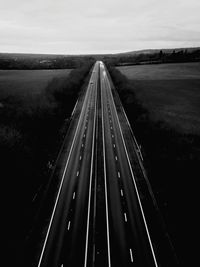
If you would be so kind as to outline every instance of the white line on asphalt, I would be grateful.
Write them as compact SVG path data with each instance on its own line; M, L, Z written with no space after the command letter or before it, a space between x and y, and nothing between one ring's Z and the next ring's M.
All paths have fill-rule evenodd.
M114 135L112 133L112 138L114 138Z
M92 146L91 164L90 169L90 174L89 191L88 205L87 222L86 238L85 255L84 267L87 267L87 263L88 249L88 247L89 231L90 217L91 199L92 183L93 170L94 156L95 136L96 122L97 102L97 89L96 87L95 102L95 109L94 114L93 129Z
M110 84L107 76L107 83L110 89L109 91L110 93L114 108L118 124L120 131L121 136L125 151L129 166L131 174L135 189L137 197L141 212L143 218L144 224L146 231L149 242L149 243L151 250L155 266L158 267L157 258L156 260L155 254L152 243L148 228L146 221L146 220L143 209L140 198L135 179L132 168L128 154L125 142L122 131L117 112L113 97L111 90Z
M82 142L82 147L84 147L84 144Z
M48 238L52 223L54 216L58 201L62 187L64 180L65 175L68 165L74 145L79 128L81 123L85 108L87 100L87 98L89 94L89 90L87 89L83 104L80 116L79 117L78 122L74 136L70 149L66 164L64 169L60 184L57 195L53 210L50 220L49 224L45 238L42 248L41 255L40 253L39 261L37 267L40 267L41 265L42 260ZM89 89L89 86L88 87Z
M116 145L114 143L113 145L114 149Z
M79 172L78 170L76 176L78 177L79 176Z
M130 251L131 262L133 262L133 258L132 249L130 247L129 251Z
M81 162L82 157L81 155L79 159Z
M75 199L75 195L76 193L74 191L73 196L73 201Z
M118 178L120 178L120 172L118 170Z
M73 116L77 106L78 102L78 100L77 100L71 115L71 118Z
M67 227L68 231L69 231L71 223L69 220L68 225L68 229Z
M107 234L107 239L108 247L107 245L108 253L108 266L111 267L110 250L110 243L109 230L108 207L107 185L106 174L106 165L105 148L105 138L104 119L103 110L104 106L103 101L102 91L101 89L101 94L102 110L102 129L103 145L103 152L104 168L104 180L105 194L106 210L106 218ZM102 90L102 87L101 88Z
M123 198L123 190L121 188L120 193L121 191L121 195Z
M116 162L118 159L116 155L115 158Z
M124 215L125 222L127 222L127 216L125 212Z

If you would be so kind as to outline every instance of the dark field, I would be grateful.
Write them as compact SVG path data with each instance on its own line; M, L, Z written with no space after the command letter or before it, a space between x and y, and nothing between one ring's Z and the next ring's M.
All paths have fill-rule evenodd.
M178 130L187 133L196 133L200 134L200 62L194 63L181 63L167 64L147 65L143 65L123 67L117 67L120 71L133 81L134 88L133 89L139 99L150 112L153 119L165 121Z
M0 70L0 99L10 96L21 96L19 97L31 96L35 95L40 94L47 85L47 84L51 79L56 78L60 78L65 77L69 74L71 70L67 69L64 69L60 70Z

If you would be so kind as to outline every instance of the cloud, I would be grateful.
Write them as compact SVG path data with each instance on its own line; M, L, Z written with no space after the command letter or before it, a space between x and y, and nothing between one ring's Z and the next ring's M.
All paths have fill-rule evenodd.
M0 14L0 34L1 38L0 51L18 52L16 51L51 53L80 53L109 52L149 48L169 47L186 45L193 46L200 46L200 33L199 29L200 21L200 0L170 0L166 1L160 0L125 0L121 1L117 0L67 0L28 0L7 0L1 5Z

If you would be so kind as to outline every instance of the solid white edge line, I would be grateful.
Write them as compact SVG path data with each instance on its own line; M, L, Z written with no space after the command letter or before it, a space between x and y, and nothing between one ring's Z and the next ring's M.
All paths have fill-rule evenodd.
M71 118L73 116L76 109L77 103L78 105L78 100L77 100L71 115Z
M107 81L107 85L108 83L110 93L114 108L116 115L117 120L119 127L122 139L122 140L124 147L128 162L132 177L132 178L136 192L136 193L138 200L140 208L144 223L146 231L150 246L154 262L155 266L158 267L158 265L155 254L152 243L148 228L146 221L146 220L143 209L140 198L135 179L132 168L128 154L125 142L122 131L118 116L116 108L113 97L109 81L107 76L106 74Z
M81 112L76 129L72 143L72 145L71 145L68 157L64 170L61 180L61 181L57 195L53 210L50 220L49 226L48 227L47 232L42 249L39 259L39 261L37 267L40 267L41 265L42 260L48 238L52 223L54 216L58 201L62 187L64 179L65 174L68 166L69 160L71 156L72 151L75 141L78 132L79 126L80 128L81 119L83 115L87 100L87 99L89 92L88 87L89 89L89 85L88 85L86 93L84 100L83 105Z
M103 105L104 107L103 103L102 88L101 86L101 95L102 111L102 129L103 145L103 151L104 167L104 176L105 190L105 194L106 210L106 219L107 233L108 253L108 263L109 267L111 267L110 251L110 247L109 230L108 213L108 205L107 192L107 188L106 171L106 167L105 150L105 136L104 138L105 132L104 126L103 119L104 121L103 110Z
M88 266L87 265L87 261L88 247L89 229L90 210L91 202L91 191L92 181L93 169L94 157L94 153L95 135L96 121L97 99L97 86L96 84L95 101L95 109L94 118L93 131L92 148L91 162L90 173L90 177L89 192L88 207L87 222L86 239L85 254L84 267Z

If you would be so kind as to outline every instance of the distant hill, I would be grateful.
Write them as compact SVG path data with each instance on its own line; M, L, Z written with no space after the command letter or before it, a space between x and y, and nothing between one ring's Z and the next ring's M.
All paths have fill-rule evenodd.
M200 61L200 47L190 47L188 48L183 48L161 49L147 49L143 50L133 51L111 54L86 54L74 55L44 54L10 53L0 53L0 69L65 69L63 68L69 69L76 68L82 66L85 62L89 62L97 60L104 60L107 64L111 64L116 66L138 64L149 64L177 62L187 62Z
M150 49L141 50L126 52L119 53L115 54L116 56L119 55L130 55L147 54L151 54L158 53L162 50L162 52L167 53L172 53L173 51L177 52L187 50L187 52L193 52L200 49L200 47L190 47L188 48L178 48L164 49L166 48L162 49Z
M192 52L198 50L200 50L200 47L190 47L186 48L174 48L168 49L164 48L158 49L147 49L132 51L116 53L102 54L68 54L47 54L21 53L1 53L0 51L0 60L3 59L15 58L16 59L27 58L31 59L29 58L35 59L35 58L39 59L44 58L55 59L63 57L68 57L72 58L77 57L95 57L108 56L131 55L146 54L150 54L159 53L162 49L162 52L168 53L172 53L173 51L177 52L187 50L187 52Z

